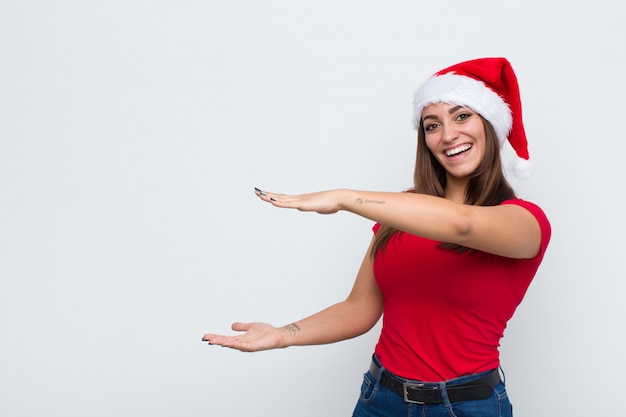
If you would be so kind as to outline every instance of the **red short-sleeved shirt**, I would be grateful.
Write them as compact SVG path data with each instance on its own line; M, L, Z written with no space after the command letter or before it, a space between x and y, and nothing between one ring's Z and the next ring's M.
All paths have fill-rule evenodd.
M389 242L385 251L377 254L373 267L376 280L384 296L383 327L375 352L384 367L393 373L406 378L424 381L440 381L493 369L499 365L499 343L507 323L522 300L542 260L551 235L550 223L541 208L529 202L514 198L501 203L521 205L535 216L541 228L542 239L540 252L535 258L528 260L507 258L479 251L468 251L462 254L439 248L440 243L402 232L396 233ZM376 224L373 232L378 232L380 225Z

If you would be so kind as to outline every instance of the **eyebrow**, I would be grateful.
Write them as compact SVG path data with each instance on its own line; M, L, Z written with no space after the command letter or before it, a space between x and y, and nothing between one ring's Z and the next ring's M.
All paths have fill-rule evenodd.
M462 108L467 107L465 106L458 105L448 110L449 114L451 114ZM437 116L433 115L427 115L423 117L422 120L433 119L437 119Z

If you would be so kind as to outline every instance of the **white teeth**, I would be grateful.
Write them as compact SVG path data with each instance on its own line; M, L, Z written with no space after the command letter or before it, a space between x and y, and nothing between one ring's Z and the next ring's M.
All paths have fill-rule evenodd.
M449 157L451 157L461 153L470 149L472 145L466 144L453 149L446 151L446 155Z

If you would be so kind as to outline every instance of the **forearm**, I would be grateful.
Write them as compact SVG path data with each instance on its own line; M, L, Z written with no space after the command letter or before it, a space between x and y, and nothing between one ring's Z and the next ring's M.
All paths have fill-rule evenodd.
M365 333L373 327L381 316L382 306L372 305L368 307L347 300L331 306L306 318L290 324L281 328L282 336L281 347L327 344L336 342L356 337Z
M377 192L350 190L336 190L339 194L341 209L412 234L435 240L459 243L468 229L467 216L468 206L437 197L422 194L408 193Z

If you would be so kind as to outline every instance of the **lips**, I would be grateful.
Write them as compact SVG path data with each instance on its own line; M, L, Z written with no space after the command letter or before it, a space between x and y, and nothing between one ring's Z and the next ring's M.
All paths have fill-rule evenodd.
M446 156L450 158L457 156L466 152L473 147L469 144L464 144L459 146L445 151Z

